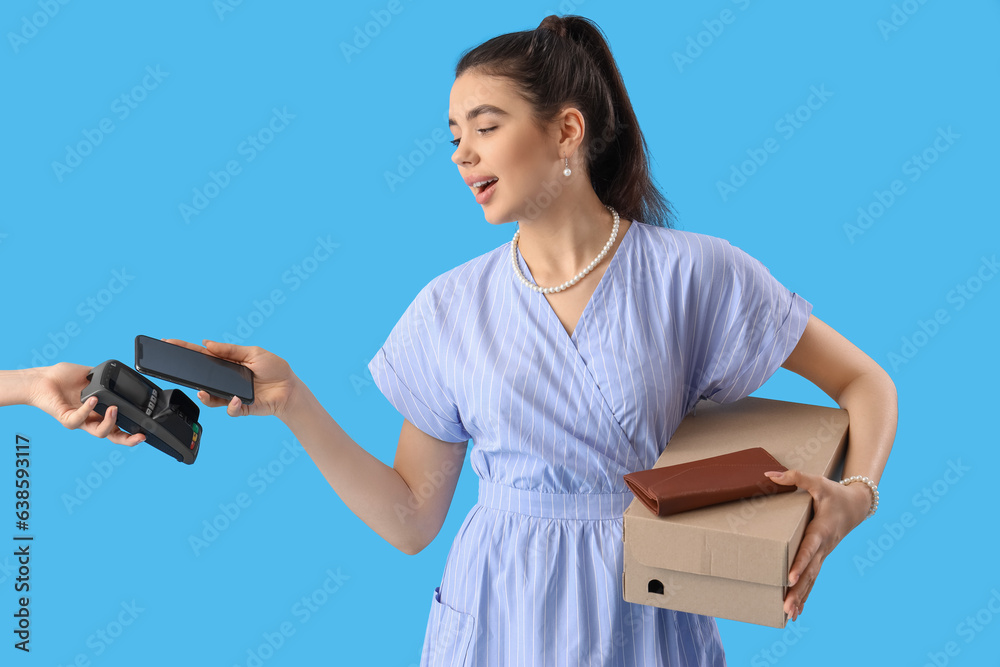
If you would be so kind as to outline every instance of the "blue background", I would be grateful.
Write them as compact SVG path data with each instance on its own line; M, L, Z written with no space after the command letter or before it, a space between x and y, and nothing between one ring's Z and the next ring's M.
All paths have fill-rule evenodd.
M651 150L654 175L679 214L679 228L724 237L762 261L779 280L814 303L814 312L889 370L899 390L900 418L896 444L882 480L880 512L849 534L827 560L794 632L719 620L729 665L811 664L981 664L997 660L1000 584L995 558L996 332L1000 280L982 280L1000 247L996 208L1000 8L995 1L813 4L792 2L634 3L431 3L367 1L347 3L95 3L15 0L0 13L4 135L0 259L4 288L1 369L68 361L92 365L113 357L131 364L135 334L190 339L236 337L284 356L354 441L391 466L402 419L373 384L365 367L418 290L434 276L510 240L514 225L490 226L456 172L446 119L453 68L462 51L500 33L534 28L549 13L580 13L597 21L609 39ZM0 409L0 438L12 449L16 432L30 437L32 457L32 652L13 650L13 547L0 550L0 663L68 666L81 655L95 665L243 665L285 622L294 630L264 665L417 664L431 598L455 532L476 498L476 478L464 469L446 524L434 542L416 557L399 553L346 508L305 454L275 465L292 434L275 418L230 419L220 410L203 409L204 444L196 465L183 467L146 445L129 450L66 428L32 407ZM782 369L756 395L834 405L813 385ZM188 542L243 492L252 500L198 555ZM0 468L0 542L13 536L13 455ZM725 197L718 187L771 137L779 149ZM196 216L180 213L230 160L240 169ZM848 227L898 179L906 190L855 234ZM252 159L243 142L268 127L276 108L288 121ZM101 127L113 126L70 171L53 167ZM305 619L295 606L321 589L331 572L333 592ZM99 630L114 632L124 604L136 617L111 644L97 639ZM281 472L261 488L251 476L269 464ZM325 261L307 262L323 242L337 245ZM801 121L791 134L778 121L798 112ZM927 170L912 171L912 157L927 152ZM830 96L807 107L814 86ZM361 47L347 57L341 45L357 40ZM279 289L282 303L265 303Z

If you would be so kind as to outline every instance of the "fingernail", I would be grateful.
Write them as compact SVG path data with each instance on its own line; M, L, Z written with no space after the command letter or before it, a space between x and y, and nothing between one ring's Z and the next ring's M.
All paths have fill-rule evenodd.
M87 399L87 405L90 406L94 406L98 402L98 398L96 396L92 396Z
M783 474L779 471L767 471L769 472L764 472L764 475L770 477L779 477Z

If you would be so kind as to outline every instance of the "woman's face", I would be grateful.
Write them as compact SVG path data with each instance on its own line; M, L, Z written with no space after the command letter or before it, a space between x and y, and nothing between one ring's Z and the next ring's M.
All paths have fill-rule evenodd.
M482 206L487 221L496 224L527 219L538 214L540 202L550 201L554 188L560 188L564 164L559 156L558 130L546 134L534 123L528 103L516 93L510 82L505 78L476 74L468 71L457 78L451 90L449 113L449 124L455 140L456 149L452 157L466 186ZM478 188L468 181L497 180L494 184Z

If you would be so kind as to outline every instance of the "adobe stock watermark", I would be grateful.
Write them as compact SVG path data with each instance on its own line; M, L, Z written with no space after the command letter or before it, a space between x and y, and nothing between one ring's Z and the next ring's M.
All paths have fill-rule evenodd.
M675 581L672 575L668 575L665 582L661 579L652 579L647 582L647 593L662 596L659 601L665 603L679 593L684 590L683 586ZM532 543L537 544L537 540ZM535 551L539 551L536 546Z
M444 129L437 127L430 132L429 136L415 139L413 143L416 147L405 155L401 153L397 157L397 166L394 171L384 170L383 177L390 192L393 192L418 170L436 151L441 145L451 140Z
M407 153L397 155L397 165L394 171L387 170L382 173L388 189L393 192L417 171L437 150L442 144L454 142L443 128L435 127L427 136L418 138L413 141L415 148ZM590 139L588 151L584 156L595 156L604 152L612 142L627 126L621 125L615 128L606 128L599 137ZM469 110L488 100L488 88L482 84L464 103L462 107L454 112L462 118ZM447 110L442 117L445 124L449 123L449 113ZM561 183L556 183L557 187L561 188Z
M236 494L232 501L223 502L218 505L219 512L213 516L202 521L200 531L189 534L188 543L197 558L237 521L253 503L254 497L245 491ZM249 489L258 497L265 493L270 486L300 457L304 450L299 442L285 440L279 453L266 464L249 475L246 482Z
M578 13L576 9L587 1L585 0L562 0L559 4L556 10L545 12L540 15L545 16L555 14L563 15L570 14L574 14Z
M373 385L374 385L374 379L369 368L365 364L360 373L352 373L348 376L348 380L354 392L355 396L360 396L363 390Z
M372 44L392 22L394 18L404 11L405 7L402 0L389 0L385 7L368 12L373 19L361 25L355 25L351 42L341 41L339 45L340 50L346 61L349 64L367 48Z
M994 278L1000 269L996 253L989 257L982 255L979 267L972 275L949 290L946 295L946 302L952 306L950 311L946 308L937 308L928 320L918 319L915 329L909 335L901 336L901 344L899 348L888 353L886 359L894 372L911 362L940 332L943 327L951 322L953 313L960 311L977 296L984 286Z
M351 577L343 573L339 567L334 571L328 568L324 573L324 579L317 587L294 603L289 612L298 622L298 627L303 626L329 602ZM234 667L261 667L275 655L297 631L297 625L291 620L283 620L274 630L262 633L260 643L247 649L241 663L234 663Z
M773 642L767 647L759 651L752 656L750 661L751 667L766 667L777 664L789 653L790 648L796 645L809 630L807 627L799 625L796 621L788 624L781 637Z
M71 493L64 492L60 498L68 514L71 515L85 503L93 494L98 489L103 486L114 473L126 460L121 449L113 449L106 458L91 463L92 471L88 471L84 477L75 477L75 485Z
M672 52L672 59L679 73L683 73L684 68L692 64L706 52L725 31L727 26L735 22L738 15L728 8L722 10L716 18L706 19L701 22L704 29L692 35L688 35L683 52L677 51ZM731 0L741 11L745 11L751 4L751 0Z
M643 614L642 607L638 607L634 605L629 607L625 620L621 624L618 629L613 632L611 639L611 645L619 649L625 646L632 644L637 634L641 634L641 630L643 623ZM665 587L665 601L682 590L682 587L673 582L672 577Z
M955 627L954 634L963 641L966 646L970 644L988 628L992 622L1000 613L1000 590L996 586L989 591L990 595L982 607L973 613L968 614ZM960 655L963 646L958 641L951 639L946 642L941 649L927 652L927 659L922 667L945 667L951 663L952 659Z
M457 643L462 640L463 626L457 622L452 621L439 625L437 634L430 639L422 648L421 664L430 664L435 665L448 664L458 658L465 657L455 655L455 648ZM473 646L486 634L488 644L493 643L495 635L491 625L483 622L475 622L475 619L464 612L453 613L453 617L457 619L459 614L465 616L465 623L472 623L472 633L469 646ZM432 603L436 605L444 604L439 600Z
M228 160L219 171L209 170L206 181L202 185L193 187L191 200L180 203L178 207L180 216L186 224L206 210L211 203L232 183L233 178L241 174L245 165L255 160L288 126L291 120L295 119L296 115L289 112L286 106L279 109L273 106L270 119L254 133L248 135L236 145L235 152L242 160L235 158Z
M19 53L21 48L37 35L41 29L45 28L49 23L60 11L62 7L68 4L71 0L38 0L36 4L40 10L28 15L22 16L18 32L8 31L7 36L9 43L15 54Z
M415 149L411 150L406 154L398 154L397 159L397 166L394 171L384 170L383 177L389 190L393 192L409 178L435 153L439 146L450 140L448 134L444 128L436 127L429 132L429 136L418 138L414 140ZM482 83L455 113L463 117L468 111L487 100L488 88ZM447 109L442 116L443 124L448 127L449 119L449 113Z
M912 16L916 14L923 5L926 4L927 0L905 0L899 4L893 3L892 10L887 20L881 18L876 22L876 26L882 36L884 41L888 41L892 33L897 32L907 23Z
M537 218L543 211L556 202L563 191L564 181L558 178L554 180L547 180L542 185L542 190L533 197L525 199L523 215L528 218ZM617 140L618 136L629 127L625 124L620 124L613 128L609 127L604 130L600 136L591 139L588 145L579 152L583 156L580 161L587 165L593 163L595 158L605 152Z
M129 273L125 266L121 270L113 269L108 284L79 302L75 310L78 319L72 318L68 320L61 326L47 334L47 342L30 351L30 360L28 364L19 366L20 369L50 365L69 345L72 339L81 334L84 326L93 322L99 314L104 312L135 279L135 276Z
M717 190L724 203L751 179L768 160L770 156L778 152L781 147L780 140L769 136L760 147L749 148L745 151L749 158L738 164L731 164L730 174L727 180L717 180L716 185ZM833 92L827 90L825 84L820 84L818 89L815 85L810 87L810 93L803 104L784 114L774 123L774 129L786 141L792 138L813 116L821 108L834 96Z
M883 524L883 528L878 536L867 541L867 548L863 555L854 555L853 562L860 576L864 576L865 572L871 568L885 556L918 522L920 515L924 515L931 511L944 497L972 468L962 463L961 459L947 460L948 466L940 477L912 496L911 503L916 513L908 511L902 513L898 520Z
M0 585L4 584L15 575L18 574L18 565L13 562L9 556L5 556L1 562L0 560Z
M243 4L243 0L213 0L212 6L220 22L224 21L228 14L232 13L238 7Z
M92 154L97 147L102 144L106 137L117 129L113 117L103 117L94 128L86 128L81 131L83 138L72 145L66 144L63 161L55 160L51 165L58 182L62 183L66 176L82 165L85 159ZM110 103L110 111L119 122L128 118L148 97L151 92L159 87L163 80L169 76L169 72L164 72L157 65L145 67L145 74L140 81L128 91L121 94Z
M282 288L274 288L263 299L253 299L251 310L245 315L238 315L234 331L224 331L221 342L242 345L268 320L273 316L278 307L286 303L287 295ZM289 294L295 292L307 281L316 274L323 264L329 260L335 250L339 248L341 244L331 241L331 235L317 237L312 250L281 274L281 283L287 285Z
M824 416L819 419L819 425L815 434L802 443L798 444L787 456L787 464L790 469L802 470L806 464L822 450L825 445L834 441L846 425L848 417L846 415L837 417L830 417Z
M121 602L120 609L109 622L98 628L86 638L85 643L88 652L79 652L67 663L65 667L91 667L92 661L100 657L121 638L127 628L131 627L145 610L134 599L129 602ZM62 662L56 667L63 667Z
M780 486L766 477L767 481L761 481L756 484L757 490L755 495L728 503L734 507L726 513L726 521L730 530L735 530L740 527L748 525L757 515L762 506L774 495L774 490Z
M803 470L810 461L838 438L838 434L842 433L847 419L847 415L824 416L819 419L815 434L795 446L786 456L787 468L794 470ZM758 495L728 503L733 507L726 515L727 524L730 530L735 530L750 523L757 515L761 507L778 486L776 482L771 481L768 477L766 481L761 481L756 485L760 491Z
M439 470L425 471L425 478L411 488L411 497L406 504L395 503L393 509L400 523L404 524L431 498L438 493L450 476L455 476L461 468L461 463L446 459Z
M416 345L434 344L431 334L439 314L450 308L452 303L461 303L470 282L462 279L462 273L453 274L447 285L439 286L440 276L423 288L411 305L394 327L386 341L389 355L404 353ZM374 378L366 364L360 373L352 373L348 377L356 396L360 395L364 389L374 384Z
M857 208L857 216L854 222L844 223L843 230L849 242L854 245L856 239L870 229L907 191L907 184L901 179L894 179L885 190L875 189L868 203ZM950 149L961 135L954 132L950 125L946 128L937 127L937 135L930 144L918 153L912 154L900 167L903 175L911 182L916 182L937 162L941 155Z

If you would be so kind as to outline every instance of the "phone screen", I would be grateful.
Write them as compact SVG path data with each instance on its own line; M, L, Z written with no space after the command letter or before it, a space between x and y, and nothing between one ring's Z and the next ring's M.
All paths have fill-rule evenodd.
M136 370L166 380L228 398L236 395L246 404L253 403L253 375L251 370L245 366L146 336L136 336Z

